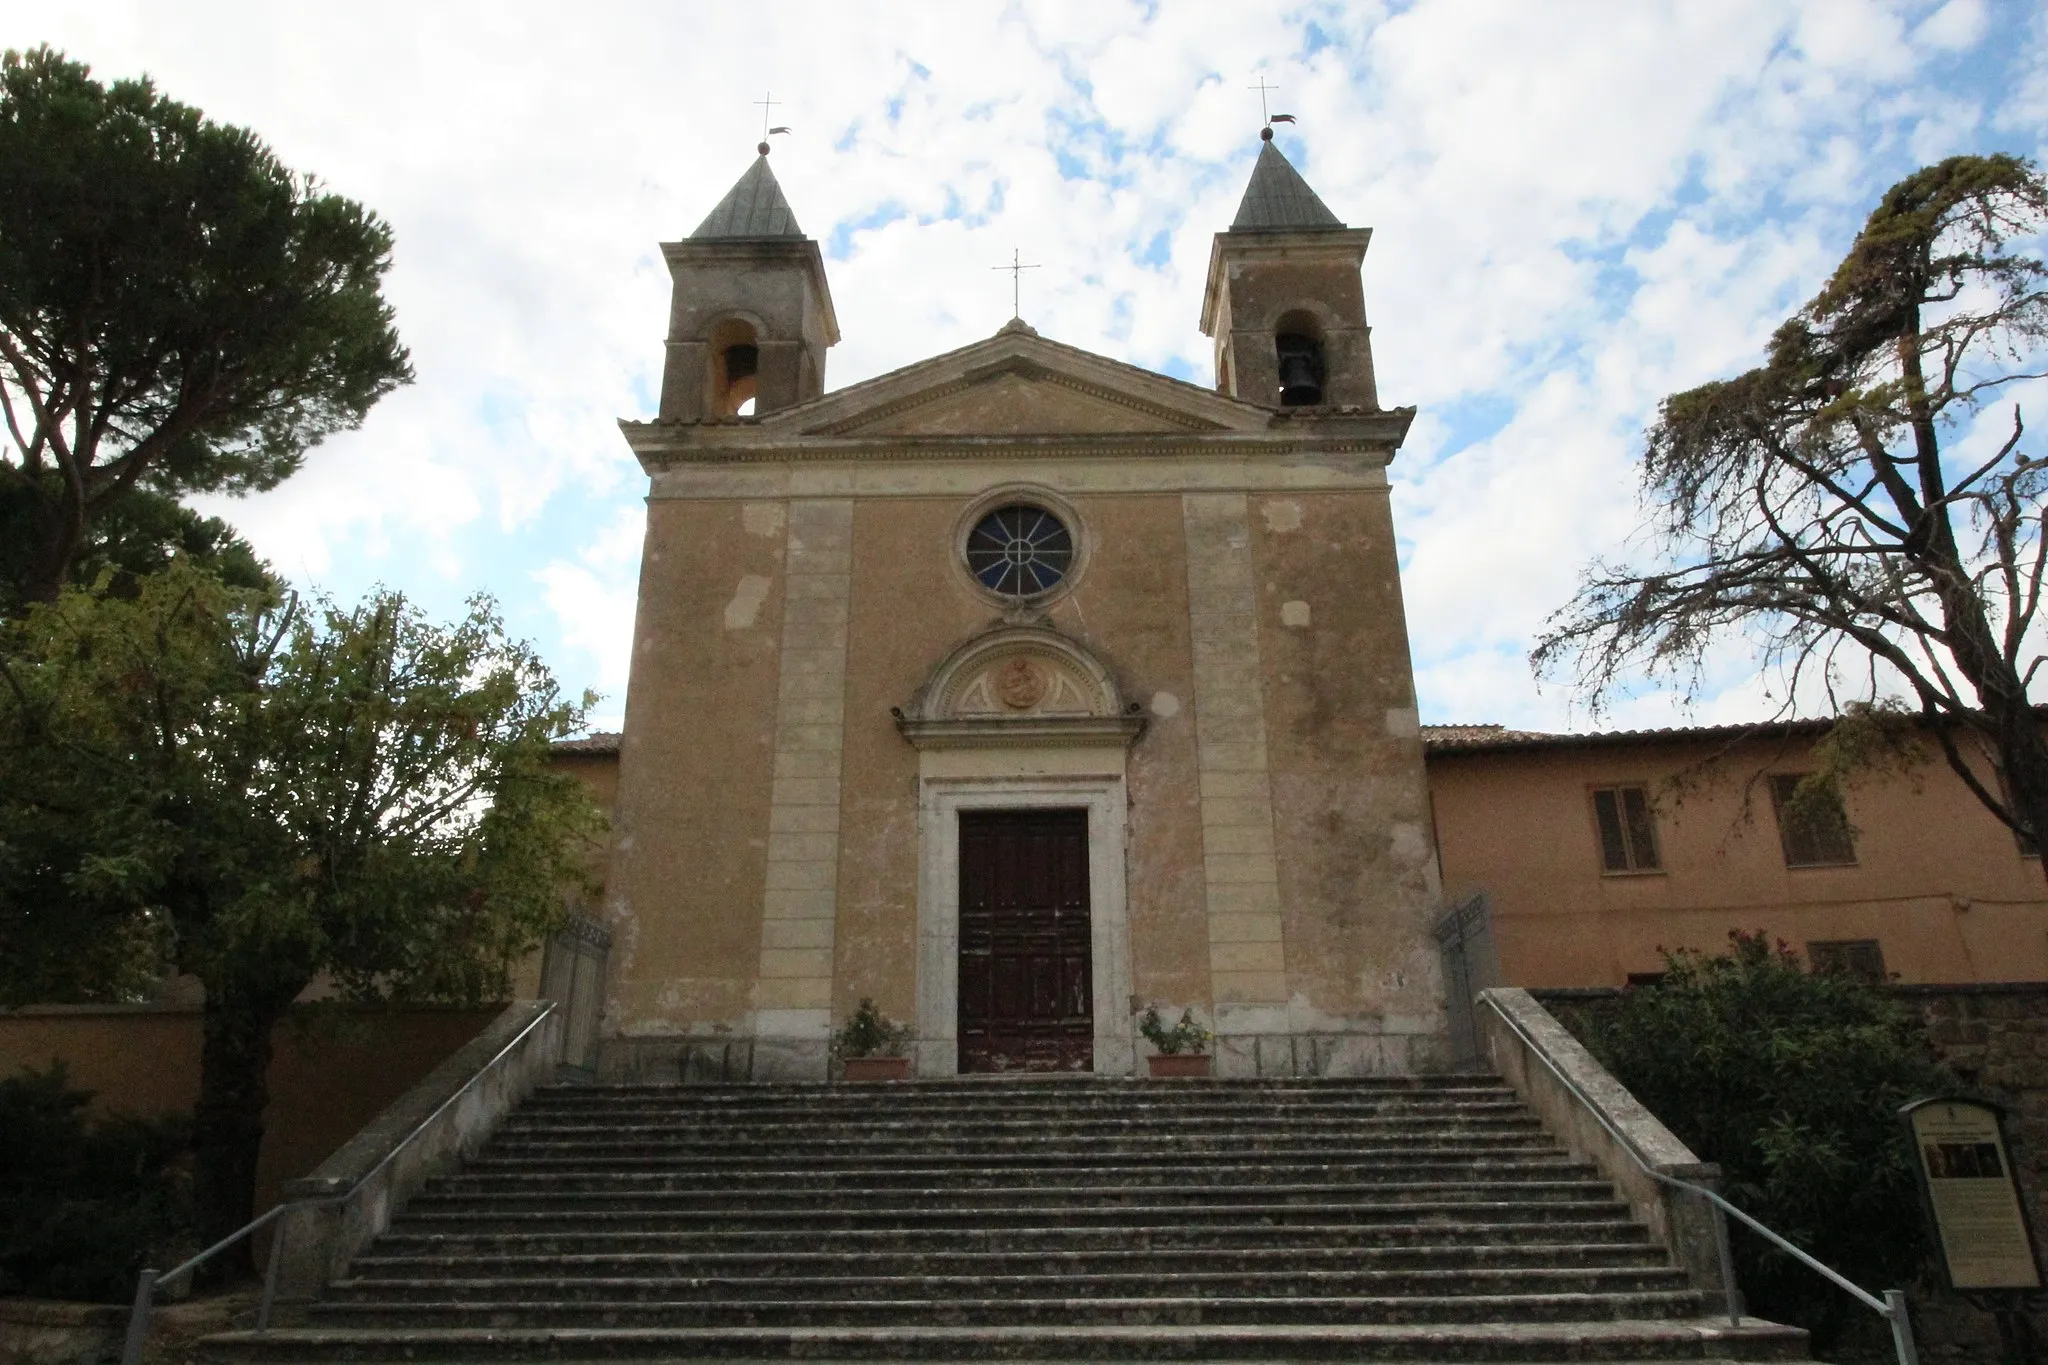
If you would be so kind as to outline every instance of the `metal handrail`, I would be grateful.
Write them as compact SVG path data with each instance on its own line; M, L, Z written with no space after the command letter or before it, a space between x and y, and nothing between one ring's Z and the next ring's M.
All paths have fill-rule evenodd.
M352 1198L555 1011L555 1001L543 1001L543 1008L491 1057L367 1171L353 1181L346 1190L323 1196L284 1201L162 1275L148 1267L140 1271L123 1349L121 1365L140 1365L142 1348L150 1329L156 1286L177 1280L223 1251L249 1237L293 1208L337 1204ZM256 1331L267 1332L273 1305L284 1237L282 1228L272 1240L257 1317Z
M1707 1201L1712 1212L1730 1325L1740 1326L1742 1299L1735 1279L1724 1214L1731 1215L1889 1321L1899 1365L1918 1365L1905 1296L1901 1290L1886 1290L1881 1298L1869 1293L1707 1187L1675 1178L1655 1169L1638 1150L1637 1144L1611 1122L1598 1104L1552 1060L1540 1043L1488 993L1478 997L1518 1036L1558 1081L1564 1085L1645 1174L1665 1185L1693 1193Z

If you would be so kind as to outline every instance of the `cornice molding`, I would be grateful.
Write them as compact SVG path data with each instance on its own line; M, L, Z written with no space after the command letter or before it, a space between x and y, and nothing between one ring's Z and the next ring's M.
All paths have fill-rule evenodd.
M1281 460L1306 457L1381 454L1388 462L1405 437L1416 410L1406 408L1280 424L1261 432L1219 430L1203 432L961 436L755 436L751 429L724 424L709 429L718 440L691 439L707 432L697 425L621 422L621 430L648 474L673 465L795 464L819 462L932 461L991 458L1038 459L1134 458L1161 459L1197 457ZM1315 432L1314 425L1342 426L1342 431Z
M898 715L896 725L907 741L920 751L952 749L1108 747L1129 748L1144 731L1148 720L1143 714L1117 717L975 718L932 720L913 720Z

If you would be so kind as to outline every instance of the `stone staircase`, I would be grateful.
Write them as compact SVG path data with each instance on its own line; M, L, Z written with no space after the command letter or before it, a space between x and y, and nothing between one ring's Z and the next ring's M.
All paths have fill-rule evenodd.
M474 1162L420 1194L295 1328L210 1337L205 1354L226 1361L772 1360L1439 1360L1466 1361L1806 1359L1805 1334L1753 1320L1730 1329L1587 1165L1568 1158L1509 1090L1488 1076L1325 1081L1162 1082L1017 1078L863 1086L548 1087L517 1109Z

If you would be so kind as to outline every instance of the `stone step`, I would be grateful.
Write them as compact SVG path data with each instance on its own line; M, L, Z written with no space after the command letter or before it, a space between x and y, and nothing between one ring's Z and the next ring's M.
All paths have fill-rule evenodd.
M485 1327L408 1332L302 1329L225 1333L205 1341L214 1358L264 1365L314 1361L385 1365L416 1361L546 1360L564 1363L624 1359L682 1362L804 1359L812 1365L911 1360L941 1363L1088 1361L1270 1362L1349 1361L1519 1362L1598 1361L1621 1365L1677 1360L1723 1365L1733 1362L1806 1359L1806 1333L1749 1318L1736 1327L1717 1317L1692 1320L1439 1325L1426 1328L1376 1324L1306 1325L1041 1326L1028 1329L907 1325L869 1328L584 1329L508 1330Z
M418 1194L297 1328L210 1337L201 1350L213 1362L760 1361L1140 1361L1724 1361L1804 1358L1805 1334L1753 1321L1731 1330L1587 1163L1568 1156L1496 1077L1151 1082L1068 1075L849 1086L548 1086L519 1107L477 1159Z
M854 1153L837 1152L775 1162L751 1154L692 1159L684 1164L663 1156L609 1156L599 1161L569 1157L501 1156L486 1152L464 1166L465 1174L669 1171L687 1171L722 1180L871 1172L883 1175L911 1172L976 1176L993 1171L1023 1176L1041 1171L1061 1177L1104 1171L1196 1174L1213 1171L1260 1171L1286 1168L1336 1172L1459 1162L1548 1162L1580 1165L1549 1142L1528 1140L1511 1143L1444 1143L1351 1147L1340 1152L1266 1148L1254 1158L1243 1152L1220 1151L1178 1154L1170 1167L1154 1159L1136 1161L1116 1154L1088 1153L1069 1156L1041 1153L1013 1156L998 1163L981 1154L927 1154L914 1158L872 1162Z
M1054 1133L1081 1136L1231 1135L1249 1139L1263 1134L1368 1136L1541 1131L1537 1120L1524 1109L1502 1107L1497 1110L1450 1109L1442 1113L1390 1113L1320 1114L1269 1111L1253 1115L1102 1112L1009 1117L905 1113L886 1115L857 1114L750 1121L687 1113L651 1121L528 1123L504 1125L498 1136L503 1141L575 1141L596 1137L612 1143L659 1139L682 1133L739 1140L770 1138L781 1141L820 1139L835 1141L912 1136L959 1138L997 1138Z
M1133 1205L1099 1209L919 1211L875 1215L852 1212L821 1214L799 1210L752 1216L742 1225L718 1211L651 1210L639 1207L555 1209L426 1209L424 1196L412 1202L394 1225L394 1232L508 1232L579 1229L585 1231L713 1232L728 1237L747 1233L812 1237L835 1231L862 1231L900 1236L921 1236L934 1231L981 1231L1012 1238L1043 1231L1096 1229L1127 1238L1162 1229L1287 1229L1297 1237L1305 1227L1421 1224L1427 1229L1465 1223L1532 1221L1559 1232L1574 1221L1627 1221L1622 1205L1612 1200L1542 1205L1529 1202L1414 1200L1345 1205L1247 1205L1224 1209Z
M1317 1185L1041 1188L746 1191L530 1191L471 1195L430 1191L413 1198L407 1213L491 1215L512 1212L584 1213L626 1211L683 1218L708 1217L757 1223L797 1219L833 1226L848 1218L926 1221L984 1218L995 1223L1025 1215L1091 1219L1132 1214L1137 1222L1177 1217L1299 1218L1305 1211L1337 1221L1418 1207L1488 1201L1530 1205L1581 1202L1612 1206L1613 1187L1597 1180L1502 1179L1494 1181L1404 1181L1373 1185Z
M620 1158L664 1159L696 1163L744 1151L756 1161L801 1161L823 1146L839 1158L855 1157L870 1161L912 1162L931 1157L976 1158L993 1164L1033 1158L1073 1161L1108 1158L1155 1161L1197 1156L1258 1157L1277 1149L1313 1156L1339 1159L1370 1145L1362 1135L1290 1135L1280 1138L1221 1133L1212 1135L1164 1134L1149 1137L1046 1135L969 1139L908 1136L837 1140L823 1138L729 1142L679 1134L662 1139L558 1142L514 1139L493 1142L487 1150L493 1158L541 1158L607 1161ZM1514 1134L1518 1141L1528 1141L1529 1135Z
M1049 1252L1152 1251L1206 1255L1222 1250L1280 1251L1303 1248L1336 1252L1399 1247L1453 1248L1470 1245L1541 1245L1567 1237L1578 1245L1649 1246L1648 1232L1617 1206L1584 1205L1532 1212L1522 1207L1458 1206L1426 1220L1339 1224L1306 1221L1282 1226L1262 1224L1125 1224L1017 1223L1000 1228L964 1227L808 1229L736 1229L720 1223L648 1228L644 1214L596 1215L570 1220L547 1214L510 1215L488 1221L445 1216L403 1219L373 1245L373 1255L596 1255L622 1252L780 1254L794 1251L862 1255L975 1253L1031 1255Z
M309 1326L454 1329L484 1322L499 1328L784 1326L797 1327L903 1324L985 1326L1172 1324L1580 1322L1685 1318L1702 1313L1700 1296L1691 1290L1639 1292L1286 1297L1195 1296L993 1298L956 1296L928 1299L809 1299L655 1302L632 1300L509 1303L458 1299L410 1303L327 1301L311 1307Z
M691 1102L880 1102L895 1098L934 1103L952 1097L1028 1096L1045 1101L1118 1095L1163 1096L1176 1103L1192 1096L1250 1095L1277 1098L1293 1095L1394 1095L1476 1091L1497 1094L1510 1092L1497 1075L1481 1072L1334 1078L1310 1077L1265 1077L1195 1078L1166 1084L1141 1077L1095 1075L1091 1073L975 1075L890 1082L822 1086L809 1082L731 1082L704 1084L621 1084L570 1081L536 1087L529 1104L577 1104L606 1099L687 1099Z
M649 1162L633 1167L562 1163L538 1170L475 1162L463 1174L435 1181L435 1193L476 1196L544 1190L568 1192L756 1192L835 1191L850 1194L885 1191L939 1189L980 1192L1029 1187L1086 1188L1109 1186L1131 1191L1163 1187L1283 1186L1310 1183L1336 1189L1425 1181L1480 1181L1591 1178L1591 1165L1558 1155L1517 1159L1416 1160L1403 1159L1345 1164L1066 1165L1045 1167L859 1167L819 1170L799 1166L738 1170L706 1170Z
M661 1249L567 1253L534 1247L529 1254L484 1251L470 1245L441 1254L369 1254L356 1258L351 1271L365 1281L459 1279L486 1275L520 1279L556 1277L615 1278L718 1276L737 1279L832 1275L856 1262L866 1274L882 1277L940 1274L984 1276L1165 1275L1199 1267L1200 1273L1250 1276L1311 1271L1503 1269L1521 1267L1585 1267L1597 1269L1667 1269L1669 1260L1662 1248L1644 1239L1631 1243L1463 1243L1448 1245L1239 1247L1204 1249L1197 1263L1189 1261L1185 1247L982 1251L949 1246L920 1251L891 1251L868 1247L830 1251L670 1251Z
M1617 1267L1291 1268L1284 1274L1249 1284L1242 1272L1199 1270L1029 1273L1012 1266L990 1274L937 1273L889 1275L849 1259L833 1273L771 1276L669 1273L669 1267L646 1267L636 1276L569 1274L567 1266L555 1274L428 1277L365 1275L334 1282L326 1304L402 1304L456 1301L515 1306L593 1302L741 1302L756 1305L786 1300L861 1301L1008 1299L1360 1298L1617 1294L1685 1291L1685 1273L1673 1267Z
M524 1107L508 1121L514 1127L568 1124L696 1121L741 1124L883 1119L919 1116L935 1120L988 1119L1039 1121L1046 1119L1178 1115L1190 1121L1237 1120L1277 1115L1329 1118L1478 1115L1519 1112L1519 1101L1510 1094L1384 1098L1332 1095L1276 1103L1257 1096L1180 1103L1109 1096L1089 1103L1047 1104L1007 1098L995 1102L964 1098L948 1102L723 1105L687 1101L587 1103Z

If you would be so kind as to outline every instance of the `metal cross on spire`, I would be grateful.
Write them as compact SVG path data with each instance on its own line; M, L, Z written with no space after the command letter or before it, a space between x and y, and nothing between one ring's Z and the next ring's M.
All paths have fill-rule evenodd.
M752 102L763 107L763 134L758 149L763 156L767 155L770 149L768 138L775 134L789 134L793 130L787 126L769 126L772 115L772 107L781 103L772 98L772 90L764 93L764 100Z
M1270 111L1267 97L1271 93L1277 92L1280 87L1267 84L1264 79L1264 72L1259 72L1257 85L1245 88L1260 93L1262 118L1262 140L1271 140L1272 125L1277 122L1296 123L1294 115L1284 113L1275 114Z
M1258 83L1254 86L1245 88L1249 90L1255 90L1260 94L1261 100L1262 123L1270 125L1271 117L1269 110L1267 97L1269 93L1276 92L1280 87L1268 85L1264 79L1264 72L1259 72L1258 77Z
M1010 271L1013 275L1013 318L1021 318L1021 274L1024 270L1040 268L1036 263L1021 263L1021 250L1013 248L1013 260L1010 264L991 267L997 271Z

